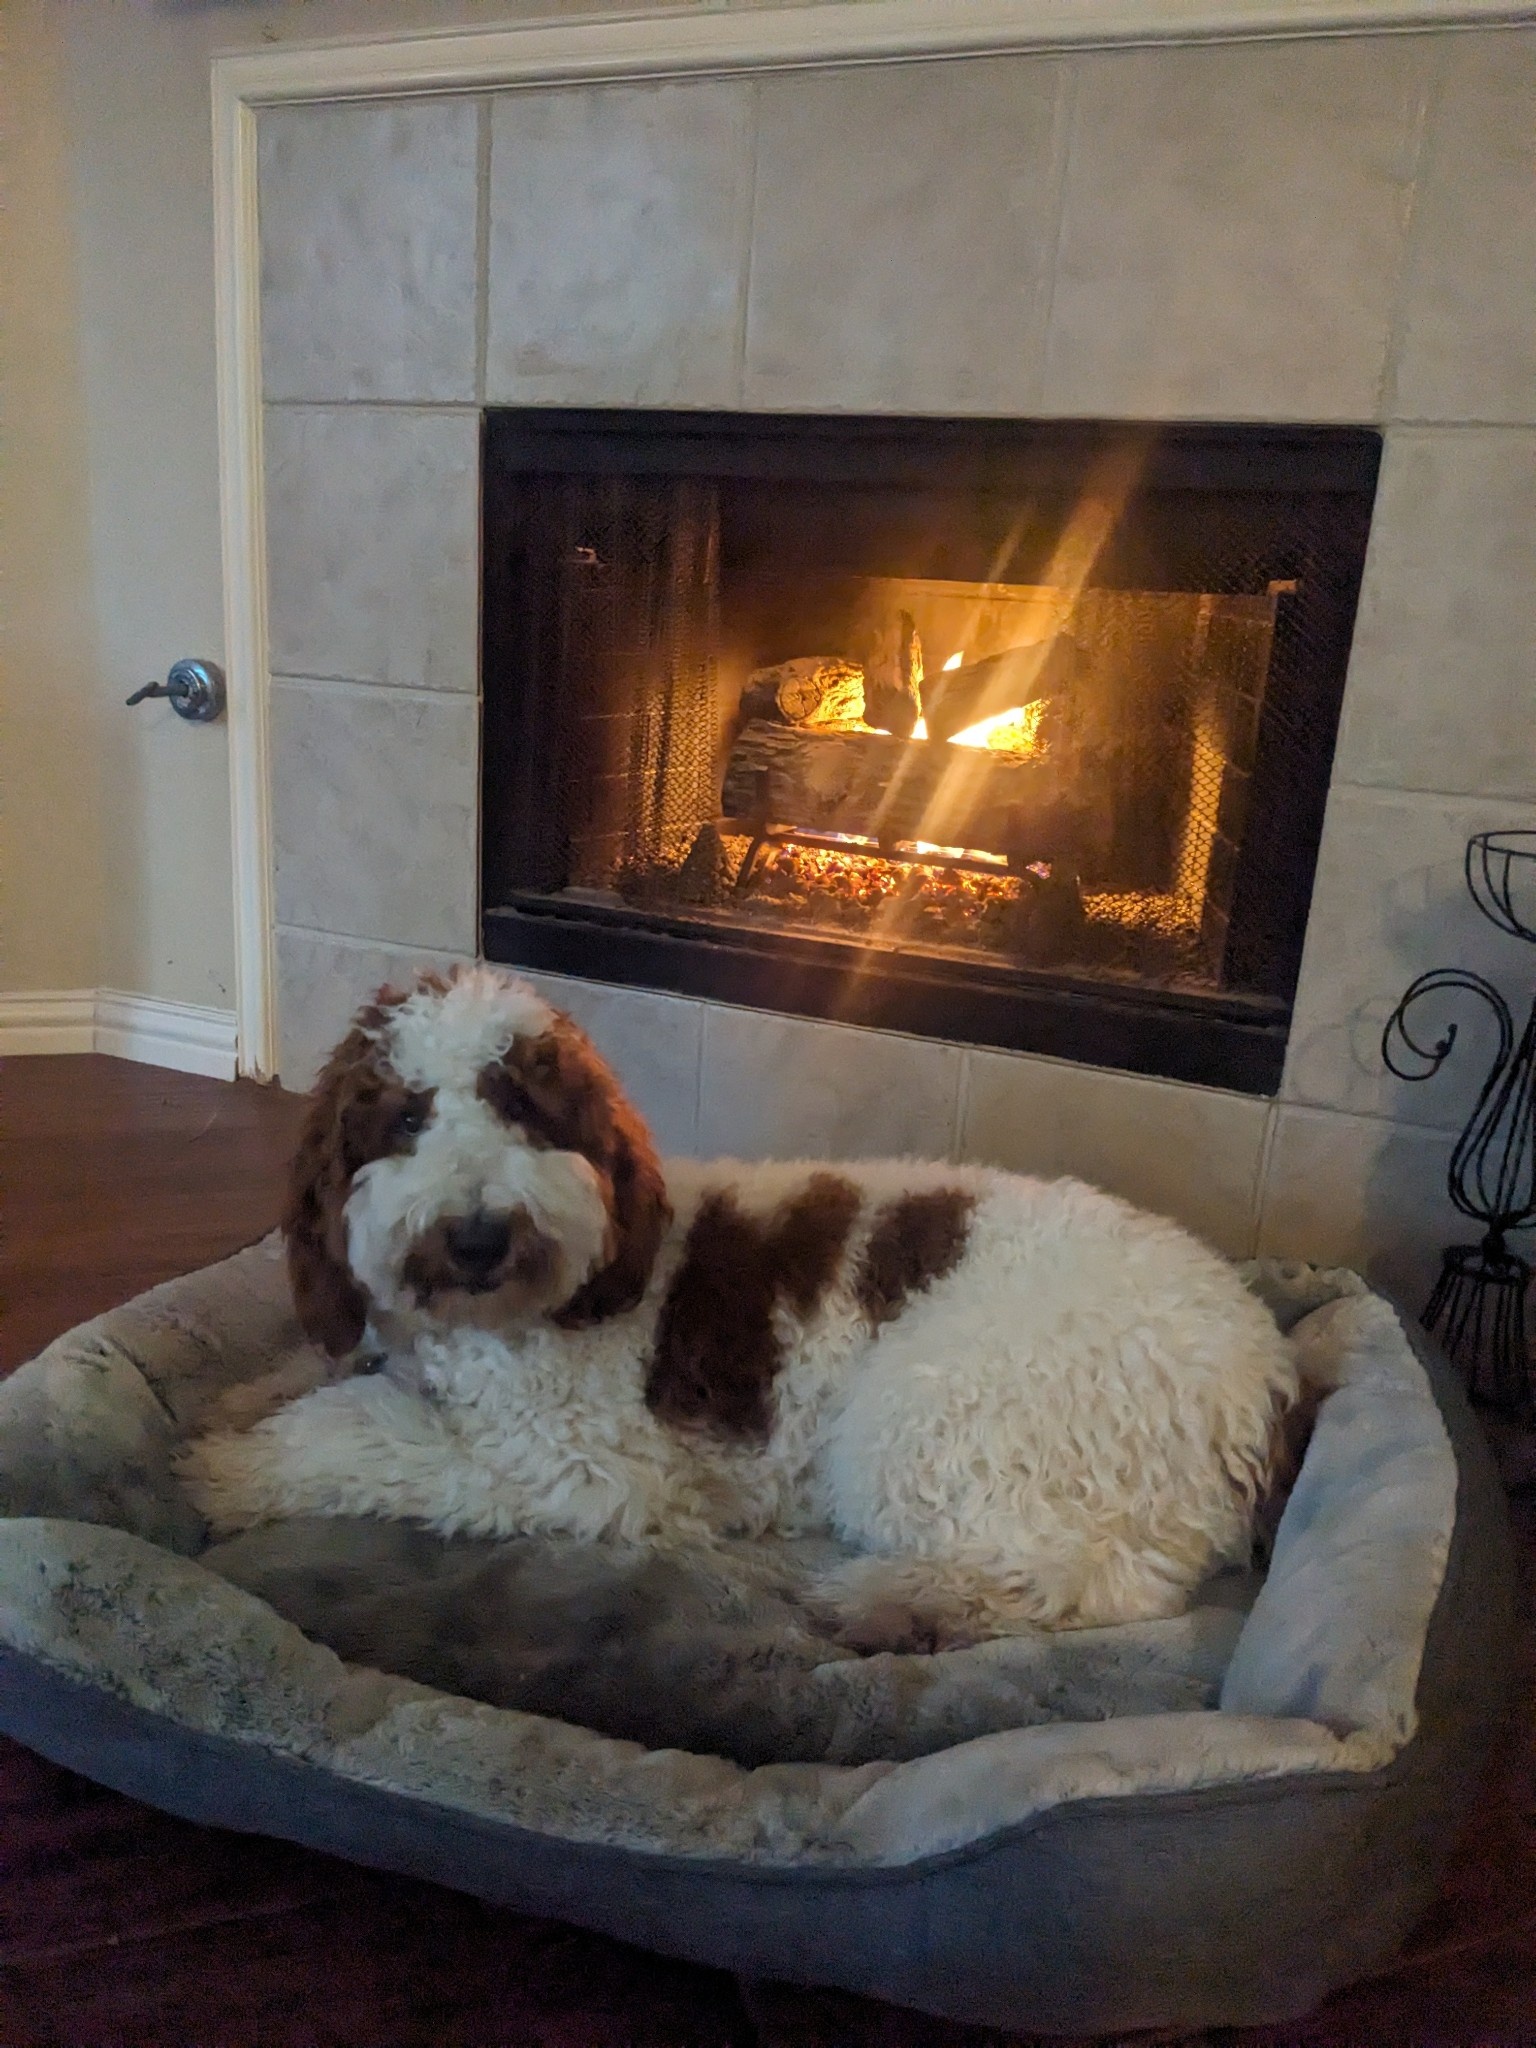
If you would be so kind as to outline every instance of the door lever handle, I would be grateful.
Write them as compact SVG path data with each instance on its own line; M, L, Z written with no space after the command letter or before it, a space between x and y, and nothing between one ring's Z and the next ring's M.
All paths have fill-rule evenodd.
M171 665L165 683L152 682L137 690L125 700L129 707L154 698L168 699L172 708L179 716L192 722L213 722L223 714L226 698L223 670L214 662L196 658L183 658Z

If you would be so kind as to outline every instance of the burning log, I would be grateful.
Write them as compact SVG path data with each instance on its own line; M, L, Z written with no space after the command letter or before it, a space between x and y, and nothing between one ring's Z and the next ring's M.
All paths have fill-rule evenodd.
M924 666L922 645L912 613L902 610L883 632L865 663L864 690L867 722L903 739L910 737L923 709Z
M732 750L721 789L724 814L752 824L861 835L886 845L913 840L992 851L1022 860L1047 859L1073 842L1075 812L1059 799L1056 772L1045 762L1014 759L982 750L906 740L884 733L840 733L793 730L756 720L745 727Z
M1058 697L1073 686L1078 649L1070 636L1063 634L1048 642L1012 648L955 669L942 671L930 679L923 690L923 713L931 740L944 741L984 719L1021 707L1038 699Z
M865 675L860 665L837 657L815 656L794 659L752 672L740 701L744 720L776 720L797 727L858 724L865 717Z

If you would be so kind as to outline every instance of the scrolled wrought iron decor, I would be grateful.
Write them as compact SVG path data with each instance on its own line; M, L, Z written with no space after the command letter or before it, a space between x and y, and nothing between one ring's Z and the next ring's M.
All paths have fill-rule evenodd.
M1455 989L1486 1003L1497 1025L1498 1046L1476 1102L1452 1154L1447 1179L1449 1197L1459 1212L1484 1226L1479 1243L1450 1246L1443 1252L1441 1273L1420 1317L1464 1371L1474 1400L1527 1421L1536 1420L1536 1400L1527 1318L1533 1263L1508 1245L1509 1234L1536 1225L1536 998L1518 1040L1514 1013L1499 990L1481 975L1460 969L1437 969L1418 977L1406 991L1384 1029L1381 1054L1390 1071L1402 1080L1424 1080L1437 1073L1454 1048L1459 1028L1453 1021L1432 1045L1416 1039L1409 1019L1424 997ZM1524 899L1536 915L1536 830L1476 834L1466 845L1465 870L1468 890L1482 915L1508 935L1536 945L1536 925L1520 908Z

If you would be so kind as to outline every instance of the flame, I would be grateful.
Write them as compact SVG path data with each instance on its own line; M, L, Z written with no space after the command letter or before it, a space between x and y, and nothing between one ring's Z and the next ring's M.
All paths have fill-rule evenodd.
M913 739L926 741L930 738L925 717L919 716L911 735ZM962 666L965 658L963 651L956 651L942 665L943 671L952 671Z
M961 859L1006 869L1008 864L1006 856L988 851L945 845L919 840L903 843L919 855L946 857L950 859Z
M1038 750L1039 730L1046 706L1046 699L1040 698L1027 704L987 717L951 736L950 744L984 749L1016 755L1028 755Z

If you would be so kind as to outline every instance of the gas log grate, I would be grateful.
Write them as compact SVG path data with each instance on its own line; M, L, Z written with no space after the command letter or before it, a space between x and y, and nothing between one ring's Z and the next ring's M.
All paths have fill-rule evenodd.
M492 959L1266 1092L1277 1086L1305 925L1379 457L1379 437L1365 430L1172 427L493 410L485 419L483 938Z

